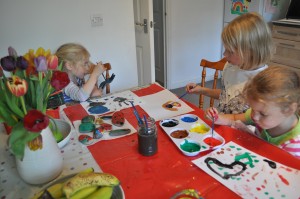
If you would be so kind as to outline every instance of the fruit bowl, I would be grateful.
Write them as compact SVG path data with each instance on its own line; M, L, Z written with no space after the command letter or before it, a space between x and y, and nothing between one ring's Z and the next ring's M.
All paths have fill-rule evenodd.
M37 192L34 195L32 199L39 199L41 196L45 191L46 190L50 191L51 190L56 194L60 194L58 193L62 191L53 191L58 188L55 188L62 186L58 184L64 184L68 180L78 174L76 173L72 174L70 174L63 177L57 179L50 183L46 185ZM111 196L110 199L125 199L125 196L123 188L122 189L121 185L118 185L113 187L113 191ZM59 197L55 197L57 196L53 195L53 198L61 198ZM56 186L53 185L59 185L55 187ZM50 188L51 187L53 188Z
M69 123L61 119L55 119L51 120L51 122L55 122L56 125L59 132L61 132L63 136L63 139L59 142L58 143L59 148L63 148L69 141L71 136L71 127Z

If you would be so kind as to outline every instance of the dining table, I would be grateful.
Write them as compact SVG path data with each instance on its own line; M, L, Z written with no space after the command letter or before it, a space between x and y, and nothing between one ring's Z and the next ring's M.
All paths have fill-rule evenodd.
M135 130L133 133L114 139L102 140L90 145L84 145L78 141L79 133L75 123L90 114L81 103L76 103L69 106L60 107L60 117L69 122L72 127L72 135L70 140L66 146L60 150L64 158L64 167L62 172L58 178L78 172L86 168L93 167L95 171L103 172L112 174L118 178L126 199L170 199L183 190L195 190L203 198L242 198L239 194L233 191L218 180L197 166L193 161L212 153L214 150L206 150L195 156L187 156L180 151L160 124L161 120L166 119L164 115L157 116L155 121L157 128L157 152L153 155L149 156L145 156L139 153L138 146L138 136L136 130L138 126L138 122L133 107L127 106L118 110L122 112L126 120ZM246 149L268 159L299 171L300 169L300 160L281 149L253 135L228 126L214 125L214 131L224 138L225 143L233 142ZM0 164L0 199L5 199L30 198L45 185L30 185L22 181L18 175L15 164L13 155L10 153L6 143L8 137L3 126L0 126ZM173 99L175 94L156 83L145 86L129 89L127 89L140 99L147 96L155 95L163 91ZM181 114L192 114L198 117L209 126L212 127L212 122L205 117L203 110L183 98L179 101L188 107L188 112L176 114L176 112L172 112L172 118ZM140 116L151 116L155 115L155 111L147 111L142 104L137 103L135 107ZM155 103L150 100L146 100L142 103ZM116 93L113 93L101 98L108 98Z

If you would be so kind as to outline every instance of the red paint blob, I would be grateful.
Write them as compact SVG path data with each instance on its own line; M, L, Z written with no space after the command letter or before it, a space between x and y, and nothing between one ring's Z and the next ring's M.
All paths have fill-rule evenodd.
M211 147L214 147L222 144L223 143L219 140L212 137L208 137L203 140L204 142L205 143Z

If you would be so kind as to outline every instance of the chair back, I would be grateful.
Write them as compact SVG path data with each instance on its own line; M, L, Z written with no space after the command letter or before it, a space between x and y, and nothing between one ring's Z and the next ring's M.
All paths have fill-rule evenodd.
M217 81L219 77L219 72L222 71L227 61L225 58L222 58L221 60L214 62L209 61L205 59L202 59L200 63L200 65L202 68L202 73L201 86L204 87L205 87L206 75L206 69L209 68L215 70L214 75L212 89L217 89ZM203 109L204 103L204 97L206 97L202 94L200 94L199 99L199 108ZM213 107L214 105L214 98L210 97L210 107Z
M104 71L105 75L103 73L102 75L105 80L107 80L111 77L109 72L111 69L112 68L110 63L105 63L103 64L106 69L105 73ZM107 81L105 84L106 89L105 93L108 94L110 93L110 85ZM90 72L90 74L93 70L95 66L95 64L91 63Z
M103 64L106 69L105 74L105 79L109 79L110 77L110 73L109 72L111 69L111 64L110 63L107 63ZM110 85L108 82L106 85L106 94L109 94L110 92Z

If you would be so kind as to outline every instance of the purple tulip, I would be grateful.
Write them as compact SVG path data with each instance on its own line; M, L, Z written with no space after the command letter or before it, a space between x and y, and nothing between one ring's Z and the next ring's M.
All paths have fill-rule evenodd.
M11 56L15 58L17 58L18 55L17 54L16 50L12 47L11 46L8 48L8 52L9 56Z
M27 61L23 56L19 56L17 59L16 66L21 69L23 70L27 69L28 65L28 63Z
M36 67L36 70L39 72L43 72L47 71L47 62L46 57L42 56L38 56L40 57L34 58L34 62Z
M10 72L15 70L16 68L16 61L13 56L8 56L1 58L1 65L3 69L3 70L7 71L11 71Z

